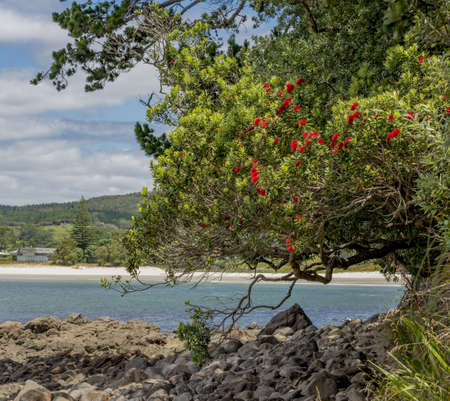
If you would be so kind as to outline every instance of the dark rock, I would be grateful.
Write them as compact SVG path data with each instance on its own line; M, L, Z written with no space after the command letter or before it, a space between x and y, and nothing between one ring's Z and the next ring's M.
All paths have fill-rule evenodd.
M193 400L192 396L188 391L177 396L172 400L175 401L191 401Z
M33 333L38 334L43 333L53 328L58 329L58 331L61 326L61 322L59 318L53 317L41 317L34 319L25 324L24 328L32 331Z
M125 366L125 371L135 368L136 369L144 370L147 368L148 364L148 360L144 358L140 357L136 357L130 360L129 360Z
M322 371L312 374L310 379L306 383L303 388L306 395L311 395L320 396L321 401L327 401L331 399L330 397L337 393L337 384L335 379L326 371L322 370Z
M268 344L275 345L279 343L279 340L275 337L272 335L260 335L259 337L258 335L257 343L260 345L264 344Z
M223 345L223 348L224 352L228 354L236 352L239 348L243 345L242 342L236 339L232 339Z
M271 319L271 320L261 331L258 336L266 335L270 335L274 333L277 329L285 327L291 327L295 331L301 330L313 324L311 321L298 304L295 304L288 309L279 313Z

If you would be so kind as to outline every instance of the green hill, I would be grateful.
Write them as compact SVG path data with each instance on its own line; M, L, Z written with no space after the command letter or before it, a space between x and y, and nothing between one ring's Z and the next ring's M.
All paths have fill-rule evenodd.
M30 224L42 226L49 225L56 225L73 222L77 210L78 202L69 202L65 203L55 203L21 206L12 206L0 205L0 225L17 225ZM131 194L95 197L87 200L87 206L95 224L106 224L113 225L119 228L127 228L130 224L131 216L137 213L137 206L141 199L140 193L131 193Z

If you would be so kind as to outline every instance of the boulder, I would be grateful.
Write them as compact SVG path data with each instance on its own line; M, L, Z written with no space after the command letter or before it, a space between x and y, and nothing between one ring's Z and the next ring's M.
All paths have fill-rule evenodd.
M319 396L321 401L326 401L330 400L332 395L333 396L336 394L338 389L336 381L329 373L324 370L312 374L310 378L305 384L303 388L306 395L310 395Z
M65 322L74 324L78 325L83 324L85 324L89 322L89 319L81 314L82 313L71 313L73 314L69 314L65 319Z
M42 386L32 380L28 380L25 384L24 388L19 392L14 401L51 401L52 397L52 393Z
M30 330L34 333L37 334L43 333L53 328L59 330L61 326L61 320L55 317L40 317L35 319L34 319L25 324L24 328Z
M295 304L288 309L279 313L273 317L267 325L260 331L259 336L268 335L272 335L276 330L280 328L289 327L296 331L300 330L312 325L311 321L300 306L297 304Z

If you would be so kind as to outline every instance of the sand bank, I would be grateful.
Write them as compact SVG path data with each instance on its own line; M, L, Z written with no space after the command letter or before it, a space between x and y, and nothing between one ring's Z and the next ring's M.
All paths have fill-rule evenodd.
M9 265L0 265L0 278L34 278L57 279L91 279L98 280L101 278L108 278L119 275L125 278L129 276L125 269L121 267L93 267L79 266L75 267L48 265L16 264ZM388 282L380 272L346 272L344 273L335 273L331 284L342 285L346 284L365 285L401 285L401 282ZM210 273L205 281L212 282L249 282L253 276L249 273ZM142 279L149 280L162 280L165 276L164 270L156 267L142 267L140 275ZM266 277L278 278L285 274L273 273L267 273ZM194 273L194 279L199 279L203 273Z

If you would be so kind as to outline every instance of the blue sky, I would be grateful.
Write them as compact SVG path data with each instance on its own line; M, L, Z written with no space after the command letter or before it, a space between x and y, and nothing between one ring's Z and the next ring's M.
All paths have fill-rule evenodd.
M156 73L150 66L141 65L102 91L91 93L83 93L83 76L75 76L68 90L58 93L47 81L35 87L28 83L35 73L48 67L51 60L51 52L64 46L68 36L51 21L51 13L68 5L57 0L0 0L0 204L21 205L26 204L77 200L83 195L87 197L109 194L120 194L138 191L144 186L152 186L148 159L139 148L134 138L133 129L135 121L144 121L145 109L138 101L139 97L159 88Z
M159 90L158 74L152 67L144 64L136 66L131 72L122 75L114 82L101 91L86 94L83 90L84 80L81 74L75 75L66 90L58 93L48 81L34 87L28 83L37 72L45 70L51 62L51 52L64 46L68 39L67 34L51 21L51 13L70 5L56 0L0 0L0 204L18 205L78 200L82 195L87 198L94 196L120 194L138 191L144 186L152 187L152 180L149 168L149 160L140 149L134 138L133 127L136 121L145 121L145 108L137 100ZM239 36L241 40L252 33L251 22L247 22ZM194 13L204 12L200 7ZM160 131L163 127L153 127Z

